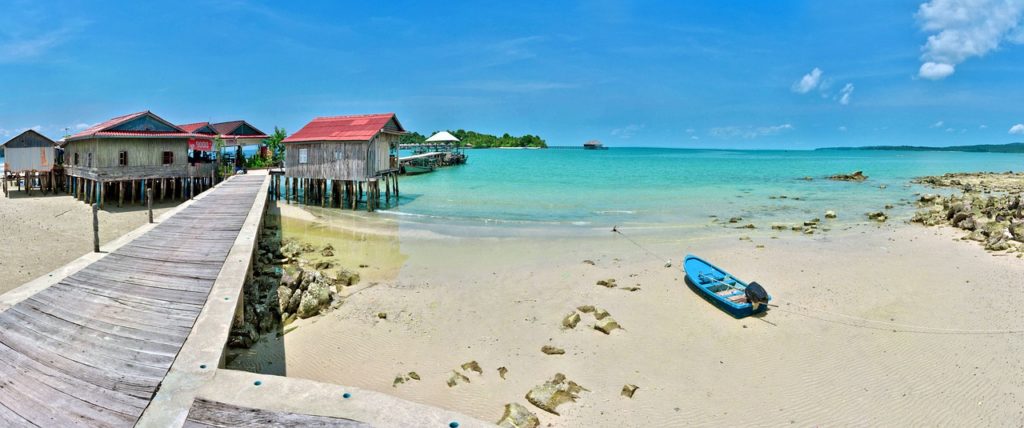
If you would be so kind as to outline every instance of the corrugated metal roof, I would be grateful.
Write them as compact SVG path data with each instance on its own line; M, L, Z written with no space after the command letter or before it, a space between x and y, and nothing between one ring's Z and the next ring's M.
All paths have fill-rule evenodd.
M190 133L167 121L147 110L116 117L93 126L85 130L70 136L63 139L62 144L76 140L97 137L144 137L148 138L165 137L209 137L207 136ZM165 131L109 131L108 129L113 128L145 115L148 115L176 130L171 132Z
M199 122L195 123L176 125L183 130L190 133L194 133L198 130L205 127L210 126L210 122Z
M226 122L216 123L209 125L217 131L217 133L225 137L250 138L268 138L268 136L263 132L244 120L238 120ZM243 125L246 125L253 130L257 132L257 134L244 134L238 135L233 132Z
M284 142L327 141L368 141L381 132L387 123L393 119L400 132L404 132L394 113L322 117L315 118L301 129L284 140Z

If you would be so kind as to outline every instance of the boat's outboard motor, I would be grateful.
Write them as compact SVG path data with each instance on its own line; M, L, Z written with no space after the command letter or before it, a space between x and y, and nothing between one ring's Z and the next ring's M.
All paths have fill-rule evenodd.
M758 310L760 305L768 303L769 296L763 287L756 282L752 282L745 288L744 293L747 300L752 306L754 311Z

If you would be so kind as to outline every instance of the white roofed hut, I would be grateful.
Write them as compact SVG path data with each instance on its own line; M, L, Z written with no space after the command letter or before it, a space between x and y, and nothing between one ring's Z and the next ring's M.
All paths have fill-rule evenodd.
M403 145L402 149L410 150L412 155L400 159L402 173L411 175L431 171L437 167L466 164L467 157L464 151L464 146L459 139L447 131L439 131L420 143Z
M30 194L32 188L37 187L43 192L53 191L60 186L58 181L62 175L58 160L59 151L55 142L35 130L29 129L0 145L5 151L2 173L3 181L2 186L4 195L9 197L9 181L14 179L14 186L20 189L23 183L25 192Z

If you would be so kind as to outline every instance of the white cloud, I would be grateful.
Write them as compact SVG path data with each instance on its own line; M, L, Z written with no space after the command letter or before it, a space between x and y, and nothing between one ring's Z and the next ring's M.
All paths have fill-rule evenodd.
M946 132L948 133L955 132L955 129L953 128L946 128L945 131Z
M845 126L839 126L837 129L841 132L845 132L849 129Z
M933 128L939 128L944 126L944 121L941 120L936 122L929 127Z
M692 140L698 140L701 138L699 137L694 135L689 138Z
M693 134L695 131L696 130L692 128L688 128L684 131L688 134Z
M95 125L96 124L94 124L79 123L74 126L74 129L79 130L84 130L89 128Z
M954 73L955 69L953 65L944 63L924 62L919 69L919 75L920 77L932 80L940 80Z
M756 127L744 127L732 126L711 128L710 135L719 138L745 138L750 139L765 136L776 135L795 128L789 123L779 125Z
M10 136L10 131L6 129L2 128L0 128L0 137L5 137Z
M982 129L983 130L988 128L988 126L984 124L980 124L982 125L979 125L979 129Z
M792 91L802 94L808 93L821 85L821 78L823 73L821 69L815 67L810 73L806 74L799 80L793 84Z
M1015 124L1008 130L1009 134L1020 135L1024 134L1024 124Z
M611 130L611 135L620 138L625 139L629 139L633 137L636 133L642 130L646 126L643 124L631 124L624 127Z
M843 105L848 105L850 101L850 98L854 90L854 85L851 83L847 83L840 91L839 99L839 103Z
M1024 43L1024 31L1020 26L1024 5L1024 0L932 0L920 5L916 16L923 30L932 33L923 47L922 64L919 70L919 77L935 80L946 78L955 72L955 66L972 57L980 57L997 48L1004 40L1013 43Z

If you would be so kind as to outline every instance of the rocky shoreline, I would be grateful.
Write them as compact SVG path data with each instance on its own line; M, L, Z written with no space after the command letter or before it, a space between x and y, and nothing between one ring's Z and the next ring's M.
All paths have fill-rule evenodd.
M969 232L960 239L980 242L989 252L1016 253L1018 258L1024 258L1024 203L1021 199L1024 192L1024 173L1005 172L1001 173L980 172L976 173L955 173L917 178L912 182L936 188L951 188L961 192L946 196L931 194L921 195L918 200L919 209L911 221L928 226L950 226Z
M360 282L360 274L342 267L333 259L334 249L330 244L318 249L309 243L294 239L281 239L280 226L278 222L267 220L260 236L251 278L244 288L245 302L242 323L236 322L229 338L229 348L250 348L259 340L261 336L276 331L282 335L290 331L286 328L296 320L324 314L340 306L344 300L342 291Z

